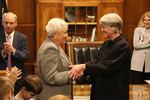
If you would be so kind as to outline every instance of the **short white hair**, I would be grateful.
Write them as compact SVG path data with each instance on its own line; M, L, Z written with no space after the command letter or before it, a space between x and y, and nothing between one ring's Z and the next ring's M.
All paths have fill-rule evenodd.
M121 18L118 14L114 13L107 13L109 14L105 14L105 15L101 17L100 22L101 25L109 25L109 26L117 28L120 32L121 31L123 24L123 22Z
M8 13L4 13L2 16L2 20L4 23L4 21L6 17L7 16L11 16L9 15L13 16L14 20L17 21L17 15L11 12L6 12Z
M54 33L56 33L62 31L63 29L67 29L68 28L68 24L62 19L58 18L51 18L53 19L49 20L46 26L46 30L48 37L53 37Z

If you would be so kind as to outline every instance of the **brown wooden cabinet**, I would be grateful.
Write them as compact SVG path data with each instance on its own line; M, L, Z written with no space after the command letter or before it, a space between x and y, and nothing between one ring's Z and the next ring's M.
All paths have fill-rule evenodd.
M64 1L62 4L62 13L63 17L68 24L69 25L68 30L68 32L69 36L73 39L71 40L77 42L82 42L89 41L91 40L91 36L96 37L95 35L96 33L97 25L98 21L97 14L99 12L97 8L98 8L98 2L95 2L90 4L86 2L86 4L82 2L76 1L77 2L73 4L71 1ZM93 40L95 39L94 37ZM93 32L93 36L92 34Z
M91 41L91 37L92 35L93 29L96 28L96 41L101 41L105 40L102 33L100 32L100 28L99 21L100 17L109 12L115 12L119 14L121 16L123 16L123 0L36 0L36 24L37 22L36 31L37 36L36 34L37 45L36 47L38 51L38 49L46 37L45 27L49 19L56 17L63 18L68 22L69 28L68 33L71 38L72 36L72 41Z

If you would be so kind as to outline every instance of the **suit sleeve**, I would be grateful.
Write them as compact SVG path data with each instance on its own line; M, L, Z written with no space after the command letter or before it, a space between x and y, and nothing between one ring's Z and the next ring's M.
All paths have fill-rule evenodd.
M86 64L85 74L87 74L95 77L96 76L107 76L112 74L118 71L119 70L123 70L121 69L129 67L130 63L131 56L130 54L130 50L128 46L126 45L120 45L115 46L112 50L110 50L109 56L108 54L108 58L103 61L101 61L95 64Z
M12 55L19 60L24 61L28 60L29 56L28 44L28 40L27 37L22 37L22 38L19 44L19 48L18 46L19 49L16 48L16 52Z
M141 33L142 35L142 30L139 29L141 28L136 28L134 32L133 43L134 48L137 49L141 49L145 48L150 47L150 42L149 44L150 40L143 40L142 37Z

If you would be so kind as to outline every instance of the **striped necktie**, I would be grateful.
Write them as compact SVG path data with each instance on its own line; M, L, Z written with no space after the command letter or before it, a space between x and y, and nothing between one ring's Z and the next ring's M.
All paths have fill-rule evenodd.
M10 68L12 67L11 58L11 53L9 53L8 56L8 60L7 67ZM9 45L11 45L11 36L7 36L7 40L6 40Z

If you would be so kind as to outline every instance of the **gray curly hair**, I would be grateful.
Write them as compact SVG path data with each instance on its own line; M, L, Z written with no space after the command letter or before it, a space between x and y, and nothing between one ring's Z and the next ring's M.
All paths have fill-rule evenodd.
M68 24L62 19L58 18L51 18L53 19L49 20L46 26L46 30L48 37L53 37L54 33L56 33L62 31L64 29L68 28Z

